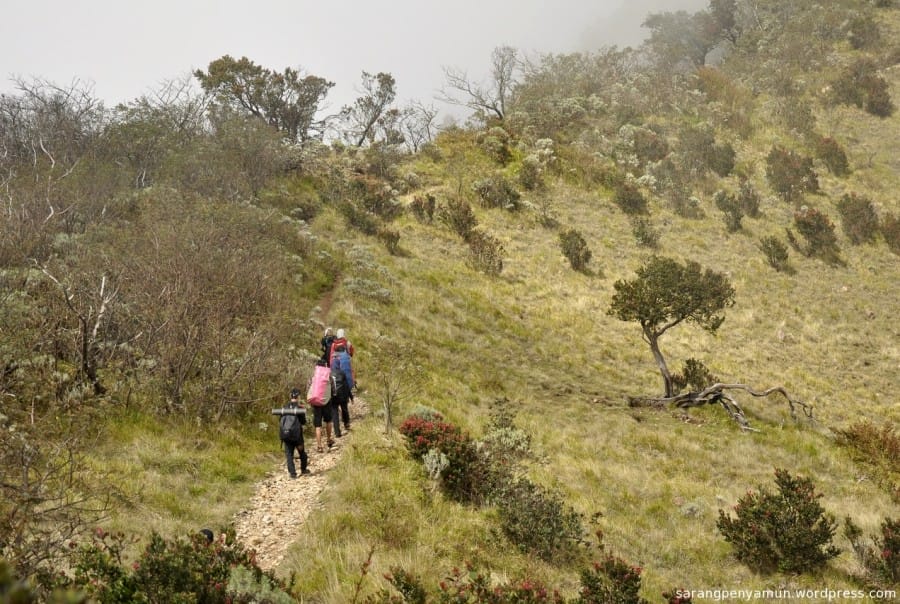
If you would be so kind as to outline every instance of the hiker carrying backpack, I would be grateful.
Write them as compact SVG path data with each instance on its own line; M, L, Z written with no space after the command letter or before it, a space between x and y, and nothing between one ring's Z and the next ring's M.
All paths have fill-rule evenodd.
M328 358L328 363L330 367L331 365L336 351L339 346L343 346L346 352L352 357L355 351L351 342L346 337L345 329L338 329L335 338L331 341L331 345Z
M332 397L334 433L338 437L342 436L340 425L342 420L345 432L350 430L349 402L353 399L352 389L355 385L351 359L343 344L338 344L334 349L334 355L332 361L331 374L334 386L334 391Z
M298 450L301 464L301 474L310 474L308 467L308 456L305 450L303 435L303 427L306 423L305 409L299 400L300 390L293 388L290 394L290 402L286 408L274 409L271 413L280 415L279 428L279 435L284 447L288 472L291 478L297 477L294 461L294 451Z
M335 338L331 327L327 327L325 331L321 343L322 354L321 358L327 366L330 363L332 344Z

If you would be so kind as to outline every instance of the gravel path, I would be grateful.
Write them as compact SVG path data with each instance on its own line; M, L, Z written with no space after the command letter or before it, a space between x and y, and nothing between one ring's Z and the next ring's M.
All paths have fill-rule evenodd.
M320 506L319 496L326 486L327 472L337 464L345 448L353 438L353 430L334 440L336 445L322 453L316 452L315 438L306 437L305 442L311 474L292 479L288 476L283 455L280 463L259 483L247 509L238 512L235 516L235 526L237 538L248 549L256 550L258 565L265 570L274 569L279 565L297 532L297 524L305 521L312 509ZM358 421L368 413L368 406L364 400L358 397L349 407L351 416L351 428L358 429ZM295 461L299 473L299 458Z

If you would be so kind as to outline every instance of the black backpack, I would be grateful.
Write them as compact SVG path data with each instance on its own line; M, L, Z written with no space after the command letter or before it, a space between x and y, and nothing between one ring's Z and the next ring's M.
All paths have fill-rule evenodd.
M296 443L300 441L302 433L302 429L299 417L296 415L290 414L292 415L283 415L280 420L280 437L283 442Z
M350 390L349 383L345 374L338 366L332 367L331 376L334 381L334 396L343 399L348 399L350 395Z

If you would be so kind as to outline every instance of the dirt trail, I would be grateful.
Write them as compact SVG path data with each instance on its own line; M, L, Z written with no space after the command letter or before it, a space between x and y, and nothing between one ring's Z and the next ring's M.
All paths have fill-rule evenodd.
M321 506L319 495L324 490L327 480L327 472L336 465L360 425L360 419L367 415L368 407L364 399L357 397L349 407L351 418L351 431L336 439L334 447L322 453L316 452L315 439L307 436L305 444L309 457L309 468L312 473L292 480L288 475L283 455L279 464L259 483L247 509L238 512L235 516L235 527L238 540L248 549L256 550L258 565L265 570L274 569L279 565L297 532L297 524L305 522L311 511ZM299 472L299 460L296 460L297 467Z

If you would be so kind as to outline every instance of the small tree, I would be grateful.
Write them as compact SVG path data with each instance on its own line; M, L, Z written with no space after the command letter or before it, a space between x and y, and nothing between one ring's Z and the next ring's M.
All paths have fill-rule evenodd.
M734 304L734 290L726 276L708 269L704 270L698 263L691 261L681 264L673 259L662 257L653 257L637 270L637 278L631 281L619 280L614 285L615 291L608 314L624 321L636 321L641 325L643 336L650 348L663 378L666 398L675 395L673 379L659 346L659 338L671 328L683 322L695 323L713 334L724 320L721 310Z
M377 336L372 345L374 365L371 369L372 380L374 384L374 391L381 400L385 422L385 433L390 433L393 428L393 418L396 407L399 402L413 395L419 391L424 375L423 367L417 363L418 357L411 353L409 348L384 336Z

